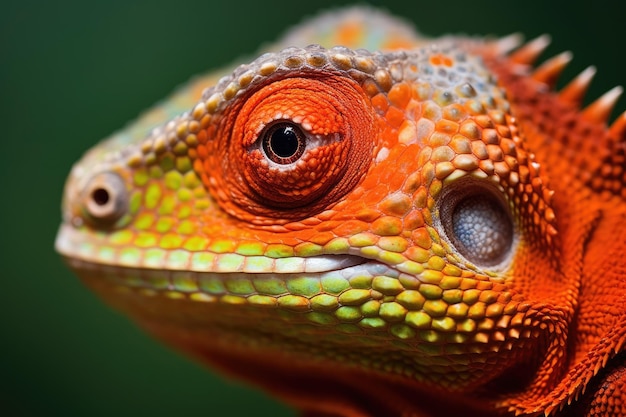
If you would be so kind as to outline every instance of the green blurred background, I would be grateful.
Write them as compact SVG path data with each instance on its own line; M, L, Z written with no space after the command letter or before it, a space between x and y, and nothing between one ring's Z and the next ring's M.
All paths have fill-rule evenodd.
M0 176L0 281L0 416L292 416L296 413L255 391L218 377L148 338L121 315L107 308L72 276L53 251L53 241L60 218L59 207L64 179L72 163L99 140L119 128L192 75L253 53L261 43L275 40L288 27L319 10L344 3L335 1L302 2L230 1L217 5L207 1L69 1L51 2L27 1L5 3L0 9L0 118L2 125ZM545 1L506 2L501 0L408 1L384 1L386 9L416 23L424 33L436 35L448 32L503 35L519 31L531 37L547 32L554 36L549 55L571 48L576 58L563 78L569 79L589 64L597 65L599 73L588 96L595 97L617 84L626 83L625 62L626 23L624 10L615 10L616 3L602 0L545 5ZM617 109L626 109L626 102L622 97Z

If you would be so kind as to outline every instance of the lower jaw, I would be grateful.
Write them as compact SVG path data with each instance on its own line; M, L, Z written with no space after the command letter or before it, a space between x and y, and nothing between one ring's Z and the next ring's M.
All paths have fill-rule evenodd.
M400 379L412 385L463 392L489 380L493 371L486 364L510 360L511 352L475 352L465 355L448 355L439 346L426 343L417 339L399 340L391 335L388 326L373 329L358 322L339 322L332 311L314 311L309 307L256 304L243 301L244 296L230 294L183 293L179 290L157 290L140 285L130 286L143 271L74 264L76 271L87 285L110 305L126 314L152 335L184 352L226 372L237 375L243 372L238 364L245 359L250 369L255 369L254 363L261 365L281 358L279 362L301 367L313 367L313 370L346 368L346 372L365 372L393 379ZM261 384L265 374L254 371L243 379L260 379L254 383Z

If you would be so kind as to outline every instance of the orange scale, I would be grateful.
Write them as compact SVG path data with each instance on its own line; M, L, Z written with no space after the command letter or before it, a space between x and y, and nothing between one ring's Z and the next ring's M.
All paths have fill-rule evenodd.
M469 140L462 135L457 134L452 137L449 146L453 149L455 153L460 154L468 154L472 153L471 144Z
M510 126L503 125L500 125L496 126L496 130L497 130L499 135L504 138L510 138L511 136L511 131L509 127Z
M413 231L411 235L411 238L416 245L424 249L430 249L432 245L432 240L426 228L420 228Z
M487 151L489 155L489 159L493 162L496 162L503 161L504 157L501 147L498 145L487 145Z
M349 236L369 230L370 224L363 221L355 220L349 220L341 223L332 230L336 236L344 237Z
M323 222L316 226L316 230L319 232L325 232L333 230L341 224L343 222L336 220L331 219Z
M467 113L465 109L462 104L456 103L447 106L443 108L442 118L456 122L460 122L468 117Z
M425 223L422 215L421 210L412 210L404 217L403 222L403 228L406 230L414 230L418 228L423 227Z
M437 131L448 134L453 134L458 132L459 130L459 124L450 120L442 119L435 123L435 127L436 131Z
M428 100L428 101L424 102L422 106L422 117L424 117L435 122L441 119L442 115L442 110L439 105L432 101Z
M374 109L383 114L386 112L389 107L389 102L387 97L384 93L380 93L371 98L371 103Z
M467 138L473 140L480 139L482 134L482 130L480 126L479 127L474 120L470 119L465 121L460 125L459 132L461 134Z
M354 217L359 220L366 221L364 222L370 223L374 221L376 219L381 216L381 215L380 211L370 208L364 208L355 212Z
M370 229L373 233L382 236L390 236L399 235L402 230L402 220L396 217L390 216L385 216L376 220L371 224Z
M407 213L411 206L411 200L406 194L400 193L393 193L383 200L377 207L385 214L390 215L403 216Z
M432 65L441 66L439 65L444 66L450 67L452 66L454 61L449 57L443 54L433 54L429 59L429 60Z
M505 155L509 155L516 156L517 154L517 146L516 146L514 141L505 136L501 139L500 146Z
M490 129L494 128L494 124L492 120L489 116L480 114L482 115L475 115L474 119L479 126L484 128L486 129L490 128Z
M485 159L489 158L489 153L487 153L487 144L486 146L483 142L476 140L471 142L472 153L479 159Z
M327 232L321 232L317 233L307 240L309 241L309 242L317 244L321 246L325 245L337 236L334 233L326 231Z
M406 117L404 111L401 110L395 107L390 107L385 114L385 118L390 125L395 128L399 128Z
M385 146L396 144L398 140L398 128L387 125L381 127L378 133L379 137L379 141L380 145Z
M412 89L408 84L404 83L398 83L393 86L387 95L390 102L396 107L403 109L407 106L412 96Z

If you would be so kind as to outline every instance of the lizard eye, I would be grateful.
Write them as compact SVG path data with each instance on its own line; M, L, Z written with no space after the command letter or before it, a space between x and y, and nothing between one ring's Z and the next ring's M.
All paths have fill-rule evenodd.
M108 172L102 172L91 178L83 190L82 197L84 210L90 220L98 225L111 225L121 218L126 211L128 203L127 192L123 180L116 174Z
M290 164L298 160L304 153L306 146L306 137L298 125L287 122L281 122L266 127L261 134L263 151L267 158L278 164L285 165Z
M495 188L489 185L474 183L467 184L466 180L460 189L456 187L442 195L439 205L439 221L446 238L463 257L470 262L480 267L496 267L506 261L511 253L515 239L515 228L511 214L503 198Z
M218 202L233 215L262 222L271 217L286 221L310 215L327 207L352 189L363 176L372 160L372 154L377 133L373 110L369 99L353 79L332 74L315 73L277 80L259 86L241 97L225 110L224 118L215 134L215 151L205 151L207 171L220 167L207 184L218 198Z

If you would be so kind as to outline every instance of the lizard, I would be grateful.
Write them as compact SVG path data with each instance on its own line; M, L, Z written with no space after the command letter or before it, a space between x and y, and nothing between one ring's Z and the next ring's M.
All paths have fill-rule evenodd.
M621 88L617 87L583 108L581 103L596 69L590 67L557 91L554 84L572 56L565 52L534 66L549 40L545 35L525 43L516 35L493 39L453 36L426 38L403 21L372 9L356 7L326 13L307 21L251 62L196 78L132 123L88 151L73 167L66 182L62 206L63 219L54 245L73 271L110 305L126 314L150 334L225 375L253 384L311 416L494 416L498 415L626 416L626 265L623 258L626 239L626 112L607 125Z

